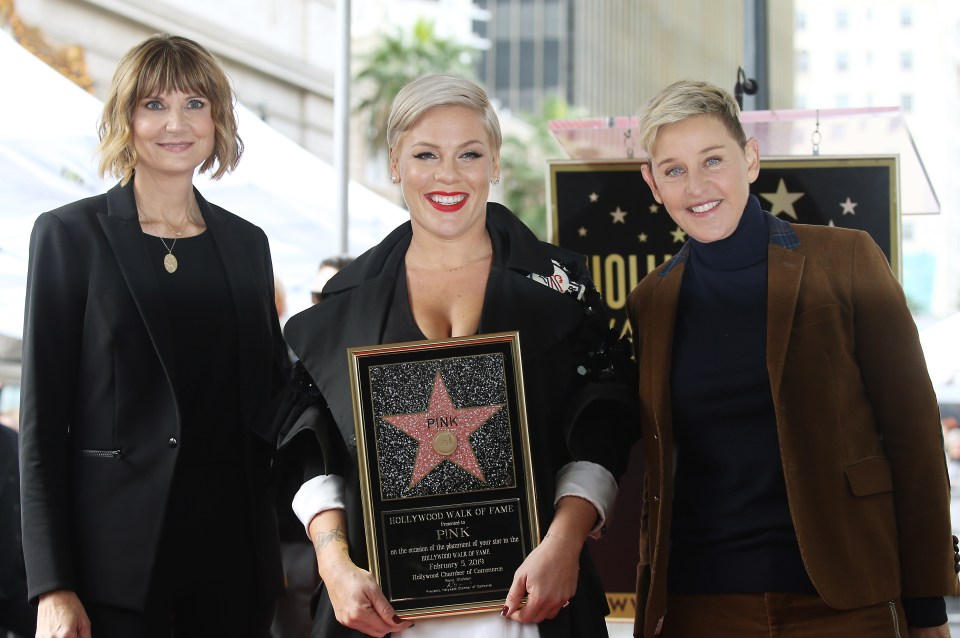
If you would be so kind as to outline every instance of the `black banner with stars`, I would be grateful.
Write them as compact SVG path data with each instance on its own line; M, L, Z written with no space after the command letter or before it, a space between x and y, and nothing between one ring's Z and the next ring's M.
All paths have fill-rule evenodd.
M686 236L653 197L641 174L642 161L554 161L549 166L550 241L586 256L594 280L613 316L613 327L622 334L629 334L625 310L627 295L646 274L674 255L686 241ZM899 277L900 272L898 166L897 156L848 158L826 157L784 158L762 158L760 174L750 191L759 198L762 208L790 222L855 228L868 232L883 250ZM602 542L591 544L590 551L596 562L611 610L610 619L632 620L637 607L634 592L638 551L640 500L643 488L643 464L640 443L632 451L629 467L621 478L619 494L612 517L614 523Z
M625 302L628 294L643 276L674 255L686 241L686 235L655 200L642 178L639 160L625 161L555 161L550 163L550 182L551 242L586 256L592 276L615 320L617 330L626 334ZM899 207L897 161L896 156L845 158L844 157L762 158L759 177L751 188L764 209L790 222L855 228L868 232L883 250L898 276L900 272L899 239Z

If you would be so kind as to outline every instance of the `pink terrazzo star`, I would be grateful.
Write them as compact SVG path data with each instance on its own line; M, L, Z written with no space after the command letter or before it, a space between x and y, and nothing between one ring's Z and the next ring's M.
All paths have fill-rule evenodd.
M496 405L467 408L455 408L438 370L426 412L400 415L382 416L384 420L418 441L418 450L410 485L414 487L430 472L445 460L451 461L480 480L485 481L468 437L501 409L502 405Z

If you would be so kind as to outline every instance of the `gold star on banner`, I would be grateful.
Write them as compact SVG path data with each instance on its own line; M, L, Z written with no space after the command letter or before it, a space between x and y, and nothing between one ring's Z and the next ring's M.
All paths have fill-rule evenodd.
M585 227L581 226L578 230L578 236L581 237L586 237L588 233L588 231Z
M638 235L638 239L640 243L646 243L648 239L648 235L645 233L641 233Z
M654 203L649 206L649 209L648 209L651 214L657 214L659 211L659 205L655 203Z
M777 191L773 193L761 193L760 196L767 200L772 204L770 213L776 216L783 213L795 220L799 219L798 218L793 205L797 200L804 196L804 193L792 193L787 190L784 179L781 178L778 185Z
M673 243L684 243L686 240L686 234L679 226L673 231L670 232L673 237Z
M594 192L589 195L589 199L591 203L595 203L599 200L599 195Z
M850 197L848 196L845 202L840 202L839 204L842 208L842 215L848 215L846 214L855 215L856 213L854 209L858 204L858 203L851 201Z
M612 217L612 223L619 223L626 224L625 217L627 215L627 211L622 211L618 205L615 211L612 211L609 213Z
M501 409L502 405L494 405L466 408L456 408L453 404L439 371L436 375L427 411L419 413L383 416L383 420L399 429L417 441L419 445L409 487L414 488L424 477L446 459L481 480L485 480L468 437Z

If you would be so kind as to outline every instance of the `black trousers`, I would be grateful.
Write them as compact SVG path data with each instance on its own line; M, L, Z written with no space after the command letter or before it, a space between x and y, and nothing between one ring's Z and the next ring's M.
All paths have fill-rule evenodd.
M249 504L244 490L245 478L238 467L220 465L178 467L171 494L146 608L142 610L131 610L83 601L91 623L92 635L98 638L209 638L220 636L235 638L268 638L276 601L264 598L258 591L255 564L255 547L252 539Z

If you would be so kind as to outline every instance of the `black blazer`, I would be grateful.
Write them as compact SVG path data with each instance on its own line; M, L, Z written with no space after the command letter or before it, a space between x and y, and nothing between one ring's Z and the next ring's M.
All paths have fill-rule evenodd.
M17 448L17 431L0 424L0 601L25 601L26 586L22 550L20 524L20 505ZM5 624L0 616L0 625Z
M55 589L75 589L83 600L140 610L145 603L178 452L180 432L173 355L173 334L138 219L132 183L38 216L31 238L27 291L21 391L21 482L25 555L30 599ZM259 228L206 201L195 191L202 215L223 264L237 316L240 413L247 433L245 449L260 588L270 598L283 590L274 514L267 491L267 475L274 436L264 424L269 402L286 374L287 357L274 304L272 268L267 238Z
M554 513L555 473L572 458L569 448L577 449L577 458L602 463L617 477L625 466L634 419L627 385L578 376L576 367L597 368L589 357L611 339L608 326L582 257L539 240L508 210L497 204L487 204L487 228L495 253L481 312L480 333L519 330L526 399L538 494L542 496L538 508L542 531L547 530ZM412 234L409 221L396 229L378 245L349 264L326 285L322 302L290 318L285 329L286 337L325 400L316 439L321 440L323 472L345 475L346 510L351 556L357 565L367 566L356 462L356 443L346 348L381 344L397 280ZM556 619L539 624L542 637L606 636L604 616L609 609L587 550L583 551L576 603L561 611ZM548 277L554 274L553 259L563 263L574 281L582 282L589 291L584 303L529 278L531 272ZM325 592L321 590L313 636L327 638L361 635L337 623ZM280 442L296 448L295 438L310 429L303 418Z

